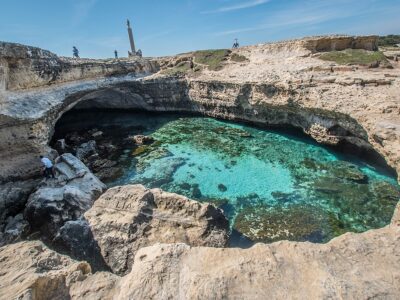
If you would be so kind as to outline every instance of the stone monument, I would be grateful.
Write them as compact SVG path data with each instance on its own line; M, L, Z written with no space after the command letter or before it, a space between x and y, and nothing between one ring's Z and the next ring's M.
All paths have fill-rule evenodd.
M129 40L130 40L131 51L128 51L128 55L131 56L136 56L136 52L134 40L133 35L132 28L130 26L130 22L128 18L127 23Z

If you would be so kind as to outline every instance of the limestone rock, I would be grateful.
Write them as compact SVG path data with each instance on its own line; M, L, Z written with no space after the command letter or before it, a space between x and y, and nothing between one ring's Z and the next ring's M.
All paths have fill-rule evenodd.
M35 230L39 230L45 235L51 238L54 237L57 231L66 221L78 219L81 215L91 207L94 201L98 198L105 188L105 185L98 180L88 169L84 164L71 154L66 153L59 157L54 167L57 174L57 179L53 180L44 181L42 186L34 193L29 198L24 214L31 226Z
M29 180L27 181L8 182L0 185L0 224L6 220L10 216L14 216L24 210L24 208L29 196L34 190L38 183L38 180Z
M0 232L0 246L2 246L6 244L14 242L19 241L23 238L25 238L29 232L30 227L28 222L24 219L22 214L19 214L14 217L8 217L5 224L4 232Z
M103 132L101 131L96 131L91 134L91 135L94 139L98 139L102 137L103 136Z
M329 133L327 128L320 124L316 123L315 123L310 126L310 128L306 130L307 135L308 134L318 142L323 143L325 143L329 145L334 145L338 144L340 140L337 136L331 135Z
M6 68L5 84L7 88L11 90L18 89L23 89L64 82L87 79L97 76L105 76L129 73L140 74L159 70L156 62L137 57L128 59L120 58L116 60L75 59L64 57L59 57L53 53L39 48L27 46L19 44L0 42L0 56Z
M104 259L97 241L94 239L92 231L88 222L82 217L81 219L66 222L59 230L56 236L53 240L52 243L56 250L62 253L65 253L78 260L84 260L90 263L93 271L111 271Z
M155 141L154 140L152 137L143 135L136 135L132 138L137 145L150 144Z
M0 64L4 71L0 79L0 180L23 178L38 173L38 155L49 150L47 145L56 122L61 115L73 107L90 108L144 109L150 111L178 111L204 114L213 117L267 125L291 125L306 131L318 123L323 128L314 128L308 133L323 143L338 144L346 140L363 147L372 145L400 175L400 104L398 91L400 87L399 64L393 61L393 69L350 67L337 66L311 55L316 52L351 48L376 49L376 37L338 37L332 36L249 46L235 50L236 54L246 56L249 61L244 64L225 62L223 70L198 72L191 77L178 78L156 73L139 80L129 73L141 74L157 71L160 61L179 60L179 57L136 61L73 60L58 57L41 49L0 42ZM248 250L230 249L191 248L184 246L156 246L138 251L132 271L116 291L115 298L271 298L376 298L399 299L399 208L397 208L390 229L372 230L362 234L347 234L323 245L284 242L254 247ZM108 237L124 242L132 234L127 228L137 228L116 222L118 230L121 226L126 233ZM77 174L68 168L59 166L66 182ZM2 283L8 269L2 267L8 260L0 259ZM91 292L97 288L83 286L76 291ZM0 287L0 298L10 298L9 294L2 296L6 288ZM151 218L142 214L140 220Z
M80 281L86 278L91 271L90 265L84 262L77 262L66 256L61 255L49 249L42 243L38 241L26 241L5 246L0 248L0 299L44 299L70 299L70 288L73 283ZM75 292L79 292L78 288Z
M9 243L17 241L26 236L29 232L29 225L23 217L22 213L29 196L35 189L39 181L37 180L28 180L24 181L8 182L0 185L0 246Z
M182 242L194 246L205 246L222 247L226 245L227 241L228 222L220 210L209 204L202 204L182 196L162 191L158 189L147 190L142 185L128 185L110 189L97 200L92 208L85 213L85 217L90 227L90 231L101 250L101 254L109 267L117 274L123 274L127 272L132 264L135 253L142 247L148 246L160 242L167 243Z
M296 243L284 241L271 244L257 244L249 249L192 247L184 244L159 244L141 249L137 252L131 272L120 280L116 288L115 298L120 299L322 299L370 299L374 298L391 299L398 299L400 295L400 271L398 267L400 263L399 231L387 228L371 231L361 234L346 234L326 244Z
M56 151L60 154L66 153L71 151L71 147L66 143L65 139L61 139L57 140L54 147Z
M76 157L80 160L84 159L93 154L96 153L96 142L93 140L91 140L86 143L81 144L77 149L76 152Z
M82 300L80 299L95 300L109 300L114 299L113 296L115 293L115 287L120 277L111 273L107 272L96 272L95 274L88 276L81 281L76 281L71 284L69 292L71 299Z

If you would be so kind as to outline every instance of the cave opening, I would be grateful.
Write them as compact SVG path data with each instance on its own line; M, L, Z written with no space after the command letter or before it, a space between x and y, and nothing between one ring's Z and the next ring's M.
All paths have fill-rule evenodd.
M183 195L195 200L209 202L223 210L231 225L231 246L247 247L256 242L271 242L279 240L309 241L323 243L346 232L361 232L389 224L400 194L400 190L393 172L376 153L363 152L351 145L342 143L336 148L321 145L294 127L266 128L261 124L249 124L225 121L189 113L150 112L138 110L83 109L78 107L67 112L57 121L50 145L59 152L70 152L77 156L109 187L126 184L142 184L149 188L157 188ZM335 127L332 131L344 133L343 128Z

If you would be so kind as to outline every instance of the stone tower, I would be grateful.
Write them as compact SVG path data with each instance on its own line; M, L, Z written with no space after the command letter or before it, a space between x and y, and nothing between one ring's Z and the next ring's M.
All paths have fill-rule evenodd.
M130 40L131 51L128 51L129 56L135 56L136 54L135 44L134 41L132 29L130 26L130 22L128 18L127 23L129 40Z

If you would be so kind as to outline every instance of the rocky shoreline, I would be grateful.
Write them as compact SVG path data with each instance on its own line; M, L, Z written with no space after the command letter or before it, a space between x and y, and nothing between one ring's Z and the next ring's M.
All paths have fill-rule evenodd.
M106 108L133 109L162 112L173 111L195 113L224 119L249 122L253 124L298 127L320 143L345 147L349 145L365 152L378 153L400 174L400 83L399 62L391 61L391 67L341 66L319 59L317 53L348 48L374 50L374 37L344 37L332 36L239 48L235 53L247 59L238 63L229 58L218 71L206 67L203 71L170 76L162 72L184 62L193 54L168 58L109 61L71 61L41 49L6 43L0 43L0 176L1 210L0 229L0 298L41 299L59 299L206 298L246 298L251 299L296 297L301 298L377 298L396 299L400 294L400 218L398 205L390 225L360 234L345 234L326 244L283 242L256 245L248 249L224 249L228 236L228 225L222 211L209 204L201 204L182 196L140 186L115 187L104 193L106 187L88 168L85 163L101 178L111 177L119 171L108 157L113 150L109 143L101 141L101 131L87 133L94 139L81 144L78 136L69 137L67 143L59 141L56 165L57 180L39 181L37 155L47 153L55 159L57 155L49 146L56 123L63 114L73 108L84 109ZM145 137L136 137L132 143L144 143ZM59 254L47 246L68 255ZM78 158L69 153L72 149Z

